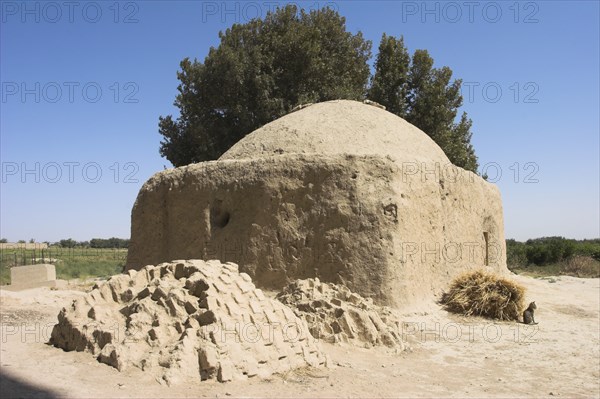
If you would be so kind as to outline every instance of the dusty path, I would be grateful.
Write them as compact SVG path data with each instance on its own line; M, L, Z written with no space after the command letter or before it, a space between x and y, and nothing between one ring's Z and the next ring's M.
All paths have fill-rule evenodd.
M328 370L301 370L266 381L252 380L224 384L194 381L184 386L170 387L160 384L136 368L122 373L97 361L88 353L67 353L46 344L58 310L83 292L36 289L16 293L0 291L0 313L2 320L0 342L0 389L2 397L263 397L546 397L600 397L600 280L565 277L542 280L516 276L528 289L528 300L536 300L538 326L532 327L511 323L495 323L484 319L464 318L451 315L432 304L429 314L407 314L403 331L413 350L395 354L385 349L365 349L343 346L322 345L337 366Z

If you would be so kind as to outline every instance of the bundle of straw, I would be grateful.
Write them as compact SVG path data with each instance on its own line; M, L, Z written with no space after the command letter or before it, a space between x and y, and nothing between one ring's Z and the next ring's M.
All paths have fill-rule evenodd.
M524 308L524 300L525 288L515 282L491 272L483 270L477 270L464 273L456 278L452 283L448 292L443 294L441 302L448 311L469 316L481 316L494 319L505 320L518 320L519 316Z

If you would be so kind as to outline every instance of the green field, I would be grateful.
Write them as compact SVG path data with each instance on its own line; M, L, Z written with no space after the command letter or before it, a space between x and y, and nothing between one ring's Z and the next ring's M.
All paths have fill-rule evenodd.
M0 249L0 285L10 284L10 268L15 266L39 263L51 263L56 266L57 278L67 280L76 278L99 277L106 277L121 272L127 258L127 249L69 248L52 247L42 250Z

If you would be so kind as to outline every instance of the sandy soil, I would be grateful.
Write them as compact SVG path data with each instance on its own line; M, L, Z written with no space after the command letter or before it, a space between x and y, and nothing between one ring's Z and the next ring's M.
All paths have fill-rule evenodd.
M228 383L191 381L184 386L170 387L162 385L136 368L122 373L106 365L98 363L90 353L67 353L46 344L59 309L84 292L77 290L62 290L36 289L19 292L0 291L1 334L0 339L0 394L2 398L15 397L447 397L600 397L600 280L565 277L542 279L514 276L528 288L528 300L535 300L538 306L536 314L537 326L459 317L447 313L432 303L429 312L418 314L405 314L403 332L412 349L398 353L383 348L369 349L321 344L336 365L329 369L302 369L270 379Z

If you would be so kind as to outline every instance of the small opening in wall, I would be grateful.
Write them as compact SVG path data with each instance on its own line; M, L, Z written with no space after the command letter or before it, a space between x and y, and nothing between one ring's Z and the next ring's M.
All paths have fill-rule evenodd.
M230 218L230 214L227 212L222 212L216 221L216 223L215 223L217 226L222 228L226 226L229 222Z
M223 228L228 224L230 220L230 216L229 212L224 211L218 206L211 208L211 219L210 217L212 227Z
M484 257L485 266L488 266L489 264L489 233L487 232L483 232L485 248L484 247L485 253L484 251L485 259Z

